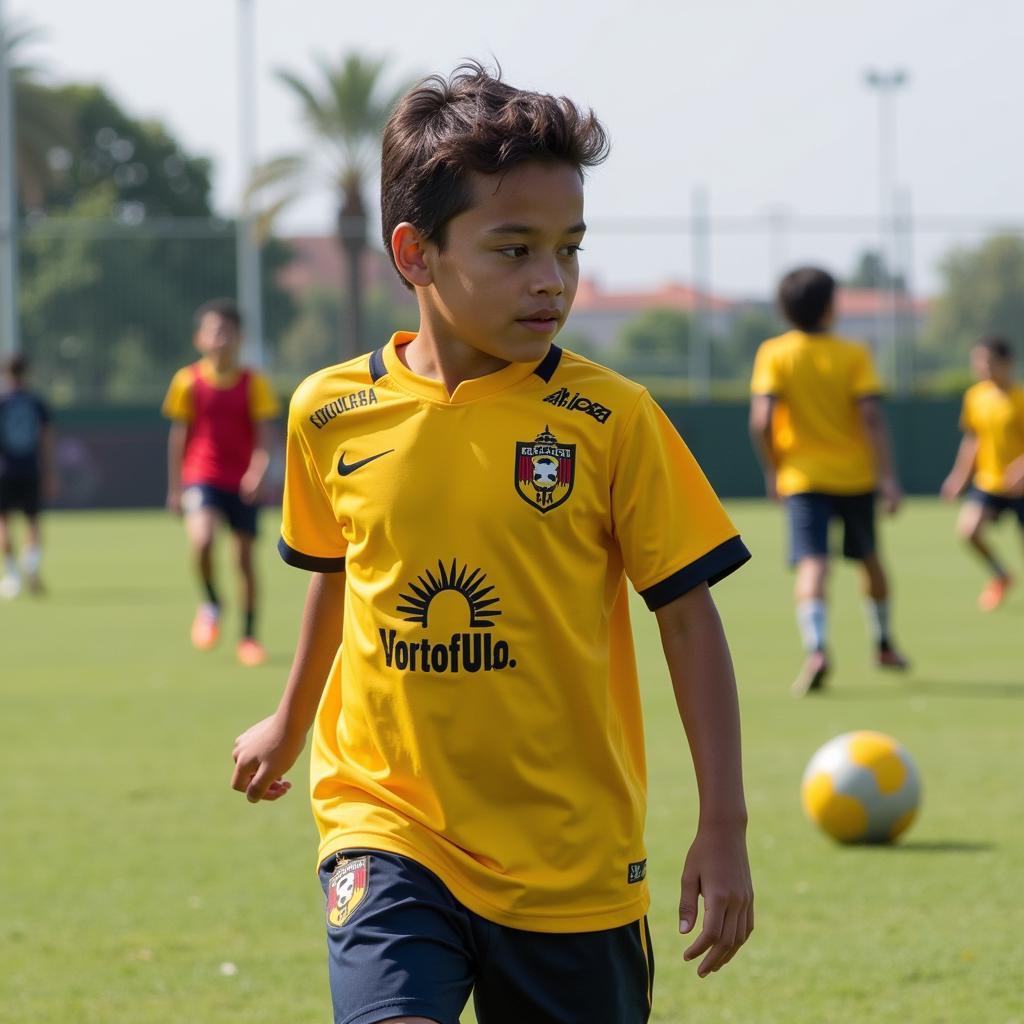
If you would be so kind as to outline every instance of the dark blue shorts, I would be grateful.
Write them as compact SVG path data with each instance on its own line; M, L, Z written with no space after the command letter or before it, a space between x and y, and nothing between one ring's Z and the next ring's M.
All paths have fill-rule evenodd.
M1020 525L1024 528L1024 498L1018 498L990 493L982 490L972 485L966 495L966 500L982 505L988 518L993 521L997 521L1004 513L1008 511L1015 515Z
M193 484L186 488L182 497L182 505L186 514L201 508L213 508L220 512L233 532L253 536L257 534L257 520L258 506L244 501L237 492L227 491L208 484Z
M489 922L460 904L437 876L408 858L378 851L350 850L326 858L319 872L326 899L329 970L335 1024L372 1024L399 1016L421 1016L443 1024L457 1024L472 991L478 1024L643 1024L649 1019L654 967L646 918L618 928L591 932L557 934L523 931Z
M862 561L876 551L875 519L875 492L851 495L837 495L813 492L789 495L786 500L790 531L790 563L795 564L803 558L815 556L827 557L829 553L829 527L834 518L840 520L844 530L842 552L845 558Z
M36 517L41 509L41 488L39 475L5 475L0 475L0 514L6 514L13 511L18 511L30 517Z

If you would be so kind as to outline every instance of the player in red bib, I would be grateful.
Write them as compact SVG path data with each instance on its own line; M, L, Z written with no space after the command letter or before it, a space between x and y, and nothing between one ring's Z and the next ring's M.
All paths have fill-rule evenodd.
M265 652L255 635L256 583L251 550L256 534L258 501L269 460L269 422L279 415L279 404L265 375L240 365L241 317L235 302L221 298L204 304L196 313L195 346L202 358L175 373L163 404L163 414L172 420L168 445L168 509L185 516L186 528L205 598L198 608L191 629L192 644L202 651L214 647L219 635L221 603L213 579L213 543L218 520L226 521L234 536L236 558L243 585L244 623L236 654L243 665L254 666L265 661Z

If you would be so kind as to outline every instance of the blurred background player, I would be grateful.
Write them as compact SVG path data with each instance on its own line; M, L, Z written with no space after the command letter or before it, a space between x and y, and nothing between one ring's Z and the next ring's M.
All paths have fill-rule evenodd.
M941 487L942 497L952 501L970 485L957 525L957 533L981 558L991 571L992 577L979 595L978 603L981 610L992 611L1002 603L1013 580L984 536L987 526L1008 510L1013 512L1024 530L1024 389L1014 381L1012 348L1006 338L991 336L980 340L971 350L971 368L978 381L964 395L961 418L963 437L952 469Z
M234 536L235 558L242 581L243 629L236 651L241 663L250 667L264 662L265 652L255 635L256 583L252 549L256 534L258 501L269 460L269 422L279 415L279 404L265 375L239 365L242 325L238 306L232 300L216 299L197 309L194 343L202 358L175 373L163 404L163 414L173 421L168 440L168 508L179 514L184 513L188 537L205 597L197 610L191 629L192 644L203 651L215 646L219 635L221 601L213 579L213 542L218 519L226 521Z
M875 521L876 497L880 497L886 514L894 514L903 498L891 459L889 438L881 408L881 386L867 346L832 335L836 283L830 274L815 267L793 270L782 279L778 292L780 309L794 329L760 344L753 367L750 431L764 474L768 497L785 501L790 525L790 561L796 568L795 596L800 630L807 657L792 689L797 696L822 688L828 670L826 585L829 560L828 529L833 519L841 519L844 529L843 555L861 563L868 618L879 668L906 669L909 665L892 644L888 581L877 551Z
M27 533L21 564L25 583L30 592L40 594L44 590L40 574L42 548L41 543L40 516L43 498L52 499L56 491L53 429L49 410L41 398L25 387L29 361L22 355L13 355L5 363L3 385L0 391L0 542L4 557L4 572L0 582L0 596L10 599L21 592L22 581L10 526L10 513L20 511L26 517Z

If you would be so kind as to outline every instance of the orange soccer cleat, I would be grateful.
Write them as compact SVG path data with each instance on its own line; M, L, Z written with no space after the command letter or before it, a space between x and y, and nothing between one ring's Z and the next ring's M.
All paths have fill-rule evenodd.
M262 644L252 637L244 637L239 642L236 648L236 654L239 662L245 667L256 667L264 663L266 659L266 651Z
M215 606L208 604L203 604L198 608L191 627L191 642L196 649L205 651L213 648L216 644L219 637L219 613Z
M978 597L978 606L983 611L993 611L1002 604L1012 583L1012 579L1008 576L997 576L990 580Z

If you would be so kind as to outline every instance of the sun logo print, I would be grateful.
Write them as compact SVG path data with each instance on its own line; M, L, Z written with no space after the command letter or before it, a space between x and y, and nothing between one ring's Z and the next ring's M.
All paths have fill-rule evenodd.
M565 502L571 494L574 483L576 444L561 444L546 425L544 429L532 442L518 442L516 446L516 491L526 502L544 513L551 511Z
M416 582L410 582L408 586L412 593L403 593L399 596L406 603L397 607L397 611L404 615L405 621L416 622L426 628L428 624L429 607L435 597L445 591L453 591L462 595L469 608L471 628L485 628L494 626L494 618L503 614L497 606L500 599L490 596L494 590L493 585L486 585L487 575L479 567L470 571L468 566L459 567L455 559L447 567L439 558L437 576L430 569L418 576Z
M329 925L337 927L344 925L364 898L368 889L369 864L367 856L350 860L340 860L330 879L327 888L327 918Z

